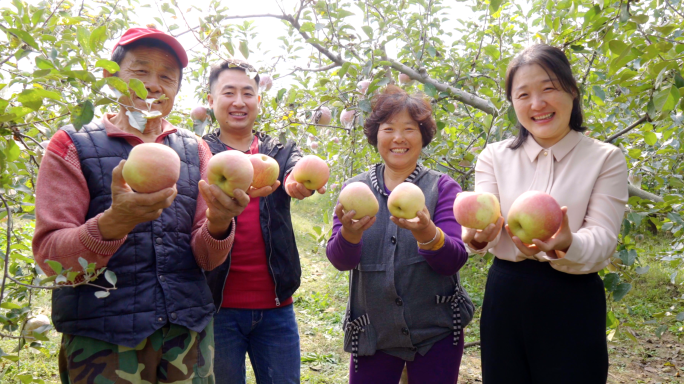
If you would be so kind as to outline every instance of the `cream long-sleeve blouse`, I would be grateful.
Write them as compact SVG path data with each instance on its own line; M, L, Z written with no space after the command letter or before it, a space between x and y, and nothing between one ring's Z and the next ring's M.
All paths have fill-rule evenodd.
M628 199L628 190L627 186L628 170L624 156L619 148L596 140L571 130L563 139L548 149L543 148L530 135L522 146L515 150L508 148L513 139L488 145L479 156L475 170L475 190L494 194L499 198L503 217L507 217L509 209L517 197L529 190L543 191L554 197L560 205L568 207L568 217L573 239L570 247L564 257L552 258L542 251L531 258L548 263L557 270L571 274L585 274L599 271L607 265L616 248L618 235ZM500 259L517 262L529 258L518 250L506 231L502 229L498 237L477 253L488 250ZM557 256L563 256L561 252L556 251Z

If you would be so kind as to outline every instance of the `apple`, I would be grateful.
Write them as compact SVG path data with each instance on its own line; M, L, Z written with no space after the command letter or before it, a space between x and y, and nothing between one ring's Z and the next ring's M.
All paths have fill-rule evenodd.
M411 82L412 80L409 75L402 73L400 73L398 78L400 84L407 84Z
M246 192L252 183L254 176L254 168L250 159L247 155L239 151L233 150L228 150L217 154L212 157L208 164L208 180L209 184L216 185L226 194L231 197L235 197L233 191L236 189L240 189Z
M208 115L206 107L201 106L197 106L191 111L190 116L193 120L205 121L208 117Z
M395 187L394 189L390 194L387 203L390 213L397 218L412 219L416 217L418 212L422 210L425 206L425 198L421 189L413 183L408 182L404 182Z
M296 164L292 171L292 176L296 182L303 183L305 187L310 190L317 190L326 184L329 178L329 168L325 161L314 155L308 155L301 158Z
M42 327L50 324L50 320L45 314L40 314L36 316L29 319L26 323L23 331L27 334L32 334L36 330Z
M311 143L310 146L311 148L315 150L315 148L316 150L319 146L318 142L315 142L315 141Z
M368 80L362 80L357 83L357 87L359 91L363 94L367 93L368 88L371 82Z
M478 229L484 229L490 224L496 223L500 215L500 205L496 196L490 193L482 192L460 192L454 201L453 210L456 221L464 227Z
M314 112L314 123L316 124L325 125L329 125L332 117L331 112L329 108L325 106L323 106L319 108Z
M335 190L339 185L336 183L335 184L331 184L333 185L329 188L332 190Z
M340 143L340 139L338 137L334 137L333 140L333 141L335 144L339 144Z
M373 217L376 215L379 209L379 204L375 196L368 185L362 182L352 182L345 187L340 193L338 199L343 208L344 213L354 210L356 213L353 218L354 220L358 220L366 216Z
M340 115L340 122L344 124L345 125L350 125L353 123L355 112L354 110L343 110Z
M273 158L264 154L250 154L248 157L253 167L253 172L254 174L251 186L258 189L264 187L273 185L279 177L280 169L278 162Z
M513 203L508 213L507 221L511 232L521 240L524 244L532 244L533 239L545 241L552 237L558 230L562 224L563 216L560 206L553 197L545 193L537 191L528 191L519 196Z
M130 152L122 170L122 174L125 181L134 191L141 193L151 193L159 191L163 189L173 187L179 179L180 173L180 159L177 153L172 149L165 145L157 143L143 143L135 146Z
M272 88L273 84L273 80L271 76L269 75L260 75L260 77L259 88L264 89L262 90L268 91Z

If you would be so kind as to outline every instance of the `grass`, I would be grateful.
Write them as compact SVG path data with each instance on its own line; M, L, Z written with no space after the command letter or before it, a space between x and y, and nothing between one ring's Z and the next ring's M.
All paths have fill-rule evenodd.
M325 216L333 210L329 200L335 196L316 195L311 198L292 204L293 220L302 267L302 285L293 298L301 339L301 375L303 383L346 383L348 379L349 355L343 351L342 343L343 337L342 324L348 292L347 275L336 270L325 257L325 238L331 224L323 225ZM671 239L647 236L639 245L639 265L651 267L647 273L640 275L631 272L632 291L621 301L615 302L610 298L607 302L621 324L610 345L611 361L611 375L618 376L625 382L678 382L664 380L654 381L638 378L635 365L657 360L661 370L666 355L670 356L666 345L677 344L682 334L682 323L675 320L677 314L684 311L683 288L684 276L677 275L672 283L672 275L678 268L658 259L657 255L669 246ZM51 330L50 341L43 342L41 350L25 346L17 363L0 359L0 382L10 384L32 382L25 374L48 383L58 383L57 363L60 335ZM487 272L490 264L478 255L471 258L461 272L462 281L477 307L474 319L466 331L466 342L479 340L479 318ZM479 370L479 350L471 347L464 358L461 383L475 383ZM49 314L50 302L49 293L39 293L33 298L38 312ZM10 354L16 345L16 340L0 339L0 348ZM663 335L662 348L653 347L660 342L656 332L665 325L668 331ZM248 383L254 383L254 375L248 362ZM636 343L625 332L632 332L638 338ZM317 234L316 226L322 227L321 235Z

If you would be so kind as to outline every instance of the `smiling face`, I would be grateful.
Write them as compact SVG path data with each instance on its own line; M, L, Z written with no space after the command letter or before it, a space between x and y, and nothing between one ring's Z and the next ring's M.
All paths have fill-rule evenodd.
M171 53L164 49L155 47L138 46L128 51L120 64L120 70L116 75L127 84L130 79L135 78L143 82L148 92L147 98L157 99L163 94L169 99L152 104L151 110L161 112L161 116L166 116L172 111L175 97L179 89L181 70L177 58ZM146 102L130 90L131 96L123 96L118 100L125 105L132 105L139 109L147 111L148 107ZM105 71L105 77L114 76Z
M226 69L221 72L212 86L211 92L207 99L222 130L246 130L251 131L259 111L259 105L261 98L258 94L258 87L255 79L249 77L245 71L234 69Z
M380 124L377 135L377 148L387 167L397 170L403 170L407 168L415 168L416 164L421 152L423 141L419 125L411 116L407 109L403 110L393 115L386 121Z
M530 133L541 146L548 148L560 141L570 130L570 121L573 105L574 96L563 89L553 73L545 71L539 64L529 64L519 68L514 76L512 84L512 101L518 120Z

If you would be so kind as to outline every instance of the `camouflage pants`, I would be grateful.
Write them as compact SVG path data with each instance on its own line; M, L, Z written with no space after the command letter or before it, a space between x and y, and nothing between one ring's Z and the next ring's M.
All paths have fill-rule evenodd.
M62 384L155 384L159 383L172 384L214 384L213 364L214 356L213 319L202 332L195 332L181 326L170 324L156 331L134 348L113 344L87 337L64 334L59 354L59 368Z

